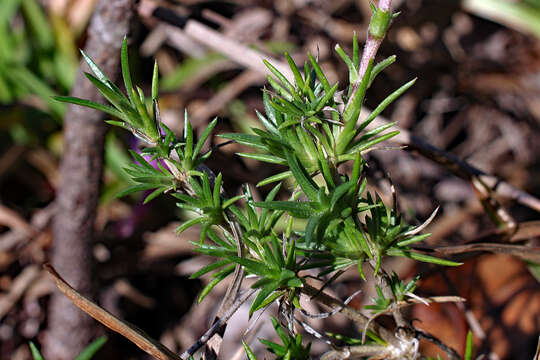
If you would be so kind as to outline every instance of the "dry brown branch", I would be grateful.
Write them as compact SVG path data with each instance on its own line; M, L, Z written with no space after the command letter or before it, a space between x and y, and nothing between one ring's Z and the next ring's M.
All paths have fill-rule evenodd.
M434 248L434 251L444 256L458 254L480 252L502 253L515 256L525 260L540 263L540 247L532 247L521 245L516 245L493 243L478 243L474 244L470 244L453 246L440 247Z
M57 211L53 225L54 240L51 261L58 270L68 276L68 280L84 294L92 293L92 251L91 247L94 231L97 204L101 180L104 136L106 129L102 113L88 108L71 105L67 109L64 122L64 155L60 169L61 183L57 189ZM114 80L119 72L119 52L123 36L129 31L129 24L133 10L134 0L99 0L88 30L88 40L84 51L96 62L100 68ZM62 295L56 292L51 299L49 310L49 328L44 341L44 354L48 359L71 360L89 343L94 336L95 322L85 316ZM102 98L98 91L82 73L89 70L86 64L81 64L71 95L77 97L100 102Z
M181 360L179 357L163 345L151 338L141 330L135 326L116 317L110 313L82 295L70 286L55 270L51 265L45 263L44 268L51 276L59 290L76 305L86 313L112 330L120 334L131 341L144 351L156 358L160 360Z

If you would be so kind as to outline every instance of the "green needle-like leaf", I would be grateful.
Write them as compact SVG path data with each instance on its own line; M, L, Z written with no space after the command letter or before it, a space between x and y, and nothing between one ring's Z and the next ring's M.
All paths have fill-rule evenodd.
M364 128L381 113L385 110L388 105L389 105L400 96L416 82L417 78L415 78L402 86L384 99L370 114L362 123L362 124L357 131L357 134Z
M375 65L371 73L370 78L368 85L368 89L369 88L376 77L376 76L386 68L392 64L396 61L396 56L392 55L380 62Z
M41 354L33 342L30 342L29 345L33 359L34 360L44 360Z
M214 118L206 128L201 135L196 145L192 155L192 160L195 161L206 140L207 140L210 134L213 130L217 123L217 118Z
M345 125L342 132L339 137L337 143L337 153L342 154L354 137L356 135L355 128L356 123L361 110L362 105L365 95L370 74L374 63L370 61L365 73L356 91L352 96L353 96L343 114L343 118Z
M179 226L176 229L177 234L179 235L190 227L200 223L203 222L204 219L202 217L198 217L187 221L183 223Z
M101 336L95 340L82 351L75 359L76 360L90 360L103 346L107 341L107 337L105 336Z
M55 96L54 99L58 101L64 102L87 107L103 112L121 119L125 119L122 113L116 109L110 106L79 98L68 96Z
M224 269L215 273L212 280L208 283L202 291L198 298L198 303L202 302L202 301L209 293L212 289L234 271L235 265L233 264L228 266Z
M185 143L184 152L185 159L188 160L190 166L193 153L193 130L188 116L187 109L184 114L184 133L183 135Z
M467 334L466 345L464 357L464 360L472 360L473 342L472 332L469 330Z
M259 182L256 186L259 187L267 185L271 183L284 180L292 176L293 175L291 171L284 171L286 172L279 173L275 175L269 177Z
M293 73L297 87L301 89L305 86L304 81L300 72L297 66L294 61L289 54L290 53L284 53L290 68Z
M335 49L335 50L345 63L348 68L349 72L349 82L352 83L356 82L358 78L358 71L350 57L344 51L339 44L336 44Z
M308 174L304 167L299 163L295 155L286 151L285 155L286 155L287 162L297 182L300 186L305 194L313 201L316 201L318 197L318 187Z
M325 94L318 103L314 110L316 113L322 110L327 103L332 99L338 87L338 83L336 83L330 90L330 91L325 93Z
M272 155L268 154L246 153L237 153L237 155L247 158L253 159L256 160L263 162L271 163L275 164L286 165L286 161L284 159L277 156Z
M127 37L124 37L122 44L121 51L121 66L122 74L126 90L132 105L135 107L136 103L134 99L134 94L129 65L128 54Z
M295 96L296 94L295 88L285 76L271 64L266 60L263 59L263 61L266 66L272 73L287 89L291 95Z
M249 312L249 316L251 317L254 312L261 308L261 306L263 302L271 293L277 289L277 284L273 282L264 286L258 293L256 297L253 302Z
M355 69L358 69L359 67L360 59L359 50L359 46L357 38L356 32L354 32L353 37L353 64Z
M410 258L415 260L446 266L457 266L462 265L462 263L456 262L427 255L407 250L404 250L396 248L390 248L387 252L388 255L393 256L401 256Z
M225 260L220 260L206 266L194 273L190 276L190 279L195 279L200 277L208 273L226 265L230 263L230 261L223 259Z
M329 83L327 79L319 65L315 58L310 54L308 52L308 57L317 77L322 85L326 93L330 92L331 88Z
M257 358L254 353L245 341L242 338L242 343L247 356L248 360L257 360Z
M91 70L94 74L105 86L109 87L110 90L114 91L117 95L122 96L124 96L123 95L119 88L109 79L93 61L85 52L81 50L81 53L85 61L88 65Z
M152 80L152 84L151 97L153 101L157 101L159 92L159 73L158 64L155 60L154 64Z

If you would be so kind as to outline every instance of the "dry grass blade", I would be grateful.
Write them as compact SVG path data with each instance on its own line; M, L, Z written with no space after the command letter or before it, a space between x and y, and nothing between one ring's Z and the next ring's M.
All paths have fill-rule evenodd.
M151 338L141 330L137 328L133 325L119 319L90 300L84 297L69 285L55 270L51 265L45 263L44 267L51 276L59 290L72 301L75 305L98 321L112 330L117 332L131 341L144 351L159 360L180 360L180 357L175 354L162 344Z
M533 247L527 246L492 243L474 243L476 244L471 244L452 246L440 247L433 249L437 252L443 255L457 254L475 252L487 252L507 254L515 256L525 260L540 263L540 247Z

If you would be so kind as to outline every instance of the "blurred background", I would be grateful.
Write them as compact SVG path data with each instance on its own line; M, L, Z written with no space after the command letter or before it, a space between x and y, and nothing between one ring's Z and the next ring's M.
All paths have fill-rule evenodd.
M398 60L375 81L365 102L370 110L404 82L418 76L417 83L382 114L405 130L532 195L540 197L540 1L468 0L394 0L394 8L402 13L393 23L379 53L380 60L395 53ZM86 47L87 26L99 0L2 0L0 6L0 359L30 359L28 341L40 344L48 325L48 304L54 287L40 266L49 260L53 238L51 228L59 182L59 163L63 154L62 127L66 107L51 96L70 94L80 61L79 48ZM371 13L368 0L187 1L163 2L140 0L130 28L130 59L134 82L149 94L154 59L159 63L161 113L164 122L180 136L186 108L198 133L217 115L219 119L216 132L248 132L259 125L254 109L262 111L261 90L267 80L260 70L262 63L247 65L241 61L244 54L227 55L227 43L218 36L282 62L285 50L301 65L309 52L317 55L330 82L348 83L346 68L333 49L337 42L351 53L353 33L363 42ZM97 288L94 299L113 313L131 322L176 351L189 347L205 330L225 289L218 288L198 306L193 305L206 280L188 280L191 272L212 260L192 252L189 240L198 240L198 231L188 231L179 238L173 230L185 217L167 196L142 206L141 194L117 200L114 195L130 183L122 169L131 161L126 149L137 147L137 141L125 132L112 129L106 135L103 177L92 246ZM418 327L427 330L461 352L468 328L473 328L476 349L496 359L532 359L540 329L540 288L526 262L518 256L489 253L469 257L461 267L436 271L408 262L390 264L405 278L421 273L420 295L459 295L468 299L466 305L444 304L412 307L410 314ZM486 214L470 183L452 175L449 169L413 152L380 150L368 154L371 188L388 195L388 172L399 194L400 209L412 223L424 221L438 205L441 212L426 231L433 234L428 244L463 244L497 228ZM254 184L281 169L240 158L234 153L247 150L235 143L216 149L206 165L223 173L228 193L237 194L242 183ZM95 359L148 359L144 353L127 341L96 324L96 336L106 333L110 339ZM540 219L538 210L501 199L502 205L517 224ZM217 41L206 43L179 26L185 17L217 30ZM242 358L238 340L245 328L239 317L227 331L225 352L235 358ZM343 299L363 286L358 276L348 272L333 291ZM338 316L327 321L314 323L314 328L355 333L348 322ZM257 326L247 337L267 336L265 326ZM358 307L371 300L366 291L351 304ZM441 353L431 345L422 343L428 354ZM253 188L256 196L264 196L269 188ZM222 141L214 137L209 148ZM530 237L538 239L538 230Z

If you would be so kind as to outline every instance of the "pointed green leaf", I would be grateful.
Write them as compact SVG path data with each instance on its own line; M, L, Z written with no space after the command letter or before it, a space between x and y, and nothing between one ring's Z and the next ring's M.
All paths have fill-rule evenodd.
M385 110L387 106L400 96L416 82L417 78L414 79L401 86L401 87L385 98L370 114L362 123L360 130L364 128L383 111Z
M294 99L293 95L271 76L269 74L267 77L267 81L271 86L277 93L279 95L288 101L293 101Z
M258 293L256 297L253 302L249 312L249 316L251 317L254 312L261 308L261 305L266 298L274 291L277 289L277 285L275 282L268 284L261 289Z
M279 134L278 130L272 122L270 121L263 115L257 110L255 110L256 114L259 119L263 124L267 130L275 134Z
M269 177L259 182L256 186L259 187L278 181L281 181L293 175L291 171L284 171L286 172L279 173L275 175Z
M33 360L44 360L41 354L33 342L30 342L29 345L31 351L32 357L33 355Z
M337 153L339 154L343 153L356 134L355 129L356 123L361 110L367 87L368 81L373 65L373 61L371 60L361 81L353 95L352 99L349 100L348 105L343 114L343 120L345 125L337 141Z
M462 265L462 263L456 262L427 255L406 250L399 249L395 248L391 248L387 250L387 254L391 256L401 256L410 258L415 260L446 266L457 266Z
M141 155L136 152L132 150L128 150L130 154L140 165L141 166L149 170L151 171L149 172L154 172L156 171L151 164L146 161Z
M121 66L122 74L127 94L128 94L131 104L135 106L134 94L129 65L128 56L128 51L127 38L128 37L124 36L121 49Z
M144 204L146 204L154 199L158 196L165 192L168 189L165 187L161 187L155 190L146 197L143 203Z
M359 69L360 58L359 51L359 46L356 32L354 32L353 35L353 64L355 69Z
M285 152L287 162L297 182L304 192L312 201L316 201L318 197L318 187L313 180L308 174L304 167L300 164L297 158L294 153Z
M464 360L472 360L473 343L473 339L471 330L469 330L467 334L466 343L465 353L464 356Z
M154 63L153 73L152 80L152 87L151 94L152 100L157 101L159 92L159 72L157 60Z
M120 198L133 193L148 190L156 187L155 186L154 184L141 184L139 185L132 186L122 191L121 191L115 195L116 198Z
M308 57L317 77L322 85L326 93L330 92L331 88L329 83L318 63L314 57L310 54L308 52Z
M84 349L75 359L76 360L90 360L103 346L107 341L107 337L105 336L101 336L95 340Z
M407 246L424 240L430 236L432 234L428 233L426 234L416 235L408 238L404 240L397 242L397 245L401 247Z
M195 279L200 277L208 273L226 265L230 263L230 261L226 260L219 260L204 267L199 270L191 275L189 279Z
M289 54L286 51L285 56L293 74L297 85L301 90L304 86L304 81L297 66L294 61Z
M185 143L184 152L184 158L187 159L192 159L193 149L193 131L191 123L190 123L188 114L186 109L184 113L184 131L183 135Z
M205 218L199 217L192 219L185 222L176 228L176 233L179 235L189 228L190 227L200 223L205 220L203 219Z
M270 63L268 61L263 59L263 61L266 66L272 73L287 89L290 93L292 96L296 95L296 92L294 87L285 76Z
M378 74L390 65L396 61L396 57L397 56L393 55L376 64L373 69L371 73L369 82L368 87L369 88L374 80Z
M218 137L232 140L240 144L266 151L268 150L266 145L262 142L261 137L257 135L247 134L226 133L224 134L219 134Z
M214 207L218 208L221 204L221 201L220 197L222 180L222 173L219 173L216 178L215 182L212 196L213 198Z
M81 50L81 54L91 70L97 78L98 79L106 86L111 90L115 92L115 93L120 96L124 96L120 90L101 70L85 52Z
M229 260L230 259L238 264L242 265L246 270L252 273L260 276L264 276L271 275L271 270L265 264L261 262L239 257L235 255L233 256L229 256Z
M217 123L217 118L216 116L205 129L201 135L194 149L192 157L193 161L195 160L203 146L210 134L213 130Z
M79 98L75 97L65 96L54 96L53 98L58 101L88 107L96 110L101 111L113 116L123 119L124 117L121 112L114 108L110 106Z
M358 78L358 72L357 67L355 67L354 63L341 47L338 43L337 45L336 43L335 50L345 63L348 68L349 72L349 82L352 83L356 82Z
M271 163L276 164L285 165L287 164L285 160L284 159L277 156L268 154L250 153L237 153L237 155L247 158L257 160L263 162Z
M330 90L330 91L325 93L325 94L318 103L314 110L316 112L317 112L321 111L324 107L333 97L337 89L339 84L337 82Z
M248 360L257 360L257 358L254 353L245 341L242 338L242 343L247 356Z
M213 278L205 287L201 292L201 293L198 298L198 303L202 302L202 301L214 287L218 284L234 271L235 265L233 264L229 266L228 266L224 269L219 271L214 274L213 273Z
M314 214L315 210L311 204L306 202L296 201L266 201L264 202L254 202L255 206L268 209L285 211L295 217L302 218L309 218Z

